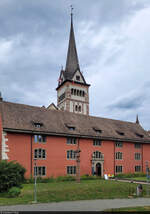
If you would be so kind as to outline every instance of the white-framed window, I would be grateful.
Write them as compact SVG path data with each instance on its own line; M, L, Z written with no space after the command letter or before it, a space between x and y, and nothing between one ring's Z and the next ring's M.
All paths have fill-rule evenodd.
M80 76L78 75L76 75L76 80L79 81L80 81Z
M45 159L46 157L46 150L41 148L37 149L34 149L34 159Z
M96 146L101 146L101 140L98 139L94 139L93 141L93 145Z
M123 153L121 152L116 152L116 160L122 160L123 158Z
M134 147L138 149L139 148L141 148L141 143L136 143L135 142Z
M67 166L67 174L69 175L76 174L76 166Z
M43 125L43 123L35 122L34 121L34 126L37 128L41 128Z
M44 166L35 166L34 169L34 176L45 176L46 174L46 167Z
M68 137L67 140L67 144L71 144L74 145L78 142L76 142L76 138Z
M116 165L116 173L122 173L123 171L123 167L120 165Z
M96 151L94 152L93 153L93 158L97 158L98 159L102 158L102 156L101 152L97 151Z
M141 153L135 153L135 160L141 160Z
M46 136L44 135L34 135L34 142L37 143L37 142L41 143L45 143L46 141Z
M67 153L67 159L76 159L76 152L73 150L68 150Z
M139 165L135 166L135 172L141 172L141 167L142 166Z
M79 112L83 111L82 110L80 105L75 105L75 111Z
M66 95L65 96L65 91L63 94L59 96L58 101L59 99L59 102L63 100L64 99Z
M117 142L115 143L116 147L122 148L123 147L123 143L121 142Z

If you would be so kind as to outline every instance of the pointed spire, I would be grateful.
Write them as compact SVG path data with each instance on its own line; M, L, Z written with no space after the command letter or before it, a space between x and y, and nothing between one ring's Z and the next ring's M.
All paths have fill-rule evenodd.
M138 114L137 113L136 120L136 124L139 124Z
M2 94L0 91L0 101L3 101Z
M71 4L71 25L70 32L69 43L67 56L66 67L65 72L66 70L66 72L71 74L75 72L76 69L80 69L79 64L77 52L76 47L74 32L73 23L73 12L72 14L73 8Z

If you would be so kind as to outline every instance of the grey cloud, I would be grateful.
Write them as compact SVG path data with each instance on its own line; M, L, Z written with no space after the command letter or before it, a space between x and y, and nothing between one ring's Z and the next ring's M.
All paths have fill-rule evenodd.
M149 92L150 88L150 82L148 81L146 81L142 86L117 99L109 105L106 107L109 109L114 110L112 109L134 110L138 109L142 107L144 103L146 103L150 98Z
M26 34L30 34L34 35L40 32L40 33L44 34L45 31L51 34L55 32L64 31L65 23L70 11L69 10L70 3L74 4L75 10L75 19L78 22L84 20L88 21L91 20L96 23L100 26L105 24L112 25L113 22L118 22L120 23L123 18L144 7L144 4L139 1L135 1L135 4L132 4L132 1L128 0L118 0L112 1L108 0L102 1L95 0L94 3L90 0L82 1L80 0L67 2L64 0L58 0L54 1L44 0L46 1L40 0L37 1L33 0L15 0L11 1L1 0L4 4L1 4L0 13L0 21L1 25L0 36L9 36L14 34L18 32L18 31L23 32ZM53 32L51 32L51 27L52 29Z
M134 97L136 98L128 97L130 98L124 98L126 99L122 98L119 102L118 100L117 102L112 104L108 106L110 110L111 109L115 109L113 108L122 109L133 109L141 107L143 103L143 97Z

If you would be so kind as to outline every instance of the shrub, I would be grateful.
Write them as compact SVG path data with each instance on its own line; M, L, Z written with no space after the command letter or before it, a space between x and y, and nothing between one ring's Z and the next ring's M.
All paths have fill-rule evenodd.
M47 178L38 177L37 179L37 183L45 183L54 182L55 180L53 177Z
M89 180L100 179L104 179L102 177L96 176L86 174L81 176L81 180Z
M19 163L13 162L15 161L8 162L4 160L3 160L1 161L0 162L0 192L7 192L10 188L15 186L17 187L21 187L21 185L24 181L25 180L24 176L25 172L26 171L24 167L22 167Z
M114 177L121 178L130 178L141 177L145 177L147 176L143 173L128 173L126 174L118 174Z
M20 188L16 187L13 187L9 189L8 193L8 197L15 197L19 196L21 192Z
M36 182L39 183L47 183L54 182L56 179L51 176L51 177L46 178L38 177L37 178ZM26 179L25 182L26 183L28 184L31 183L33 184L35 181L34 177L29 178L31 179Z
M63 181L75 181L76 177L72 176L60 176L56 178L56 182Z

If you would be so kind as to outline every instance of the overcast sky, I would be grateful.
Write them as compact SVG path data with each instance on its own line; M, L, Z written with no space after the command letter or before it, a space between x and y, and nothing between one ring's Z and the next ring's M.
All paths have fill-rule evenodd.
M70 26L70 5L72 4L74 8L74 28L77 48L81 71L82 71L87 83L91 84L90 91L90 114L97 116L134 122L138 113L140 122L144 129L150 129L150 27L150 0L65 0L0 0L0 90L5 101L21 103L39 106L47 106L53 102L56 104L56 88L61 66L65 67Z

